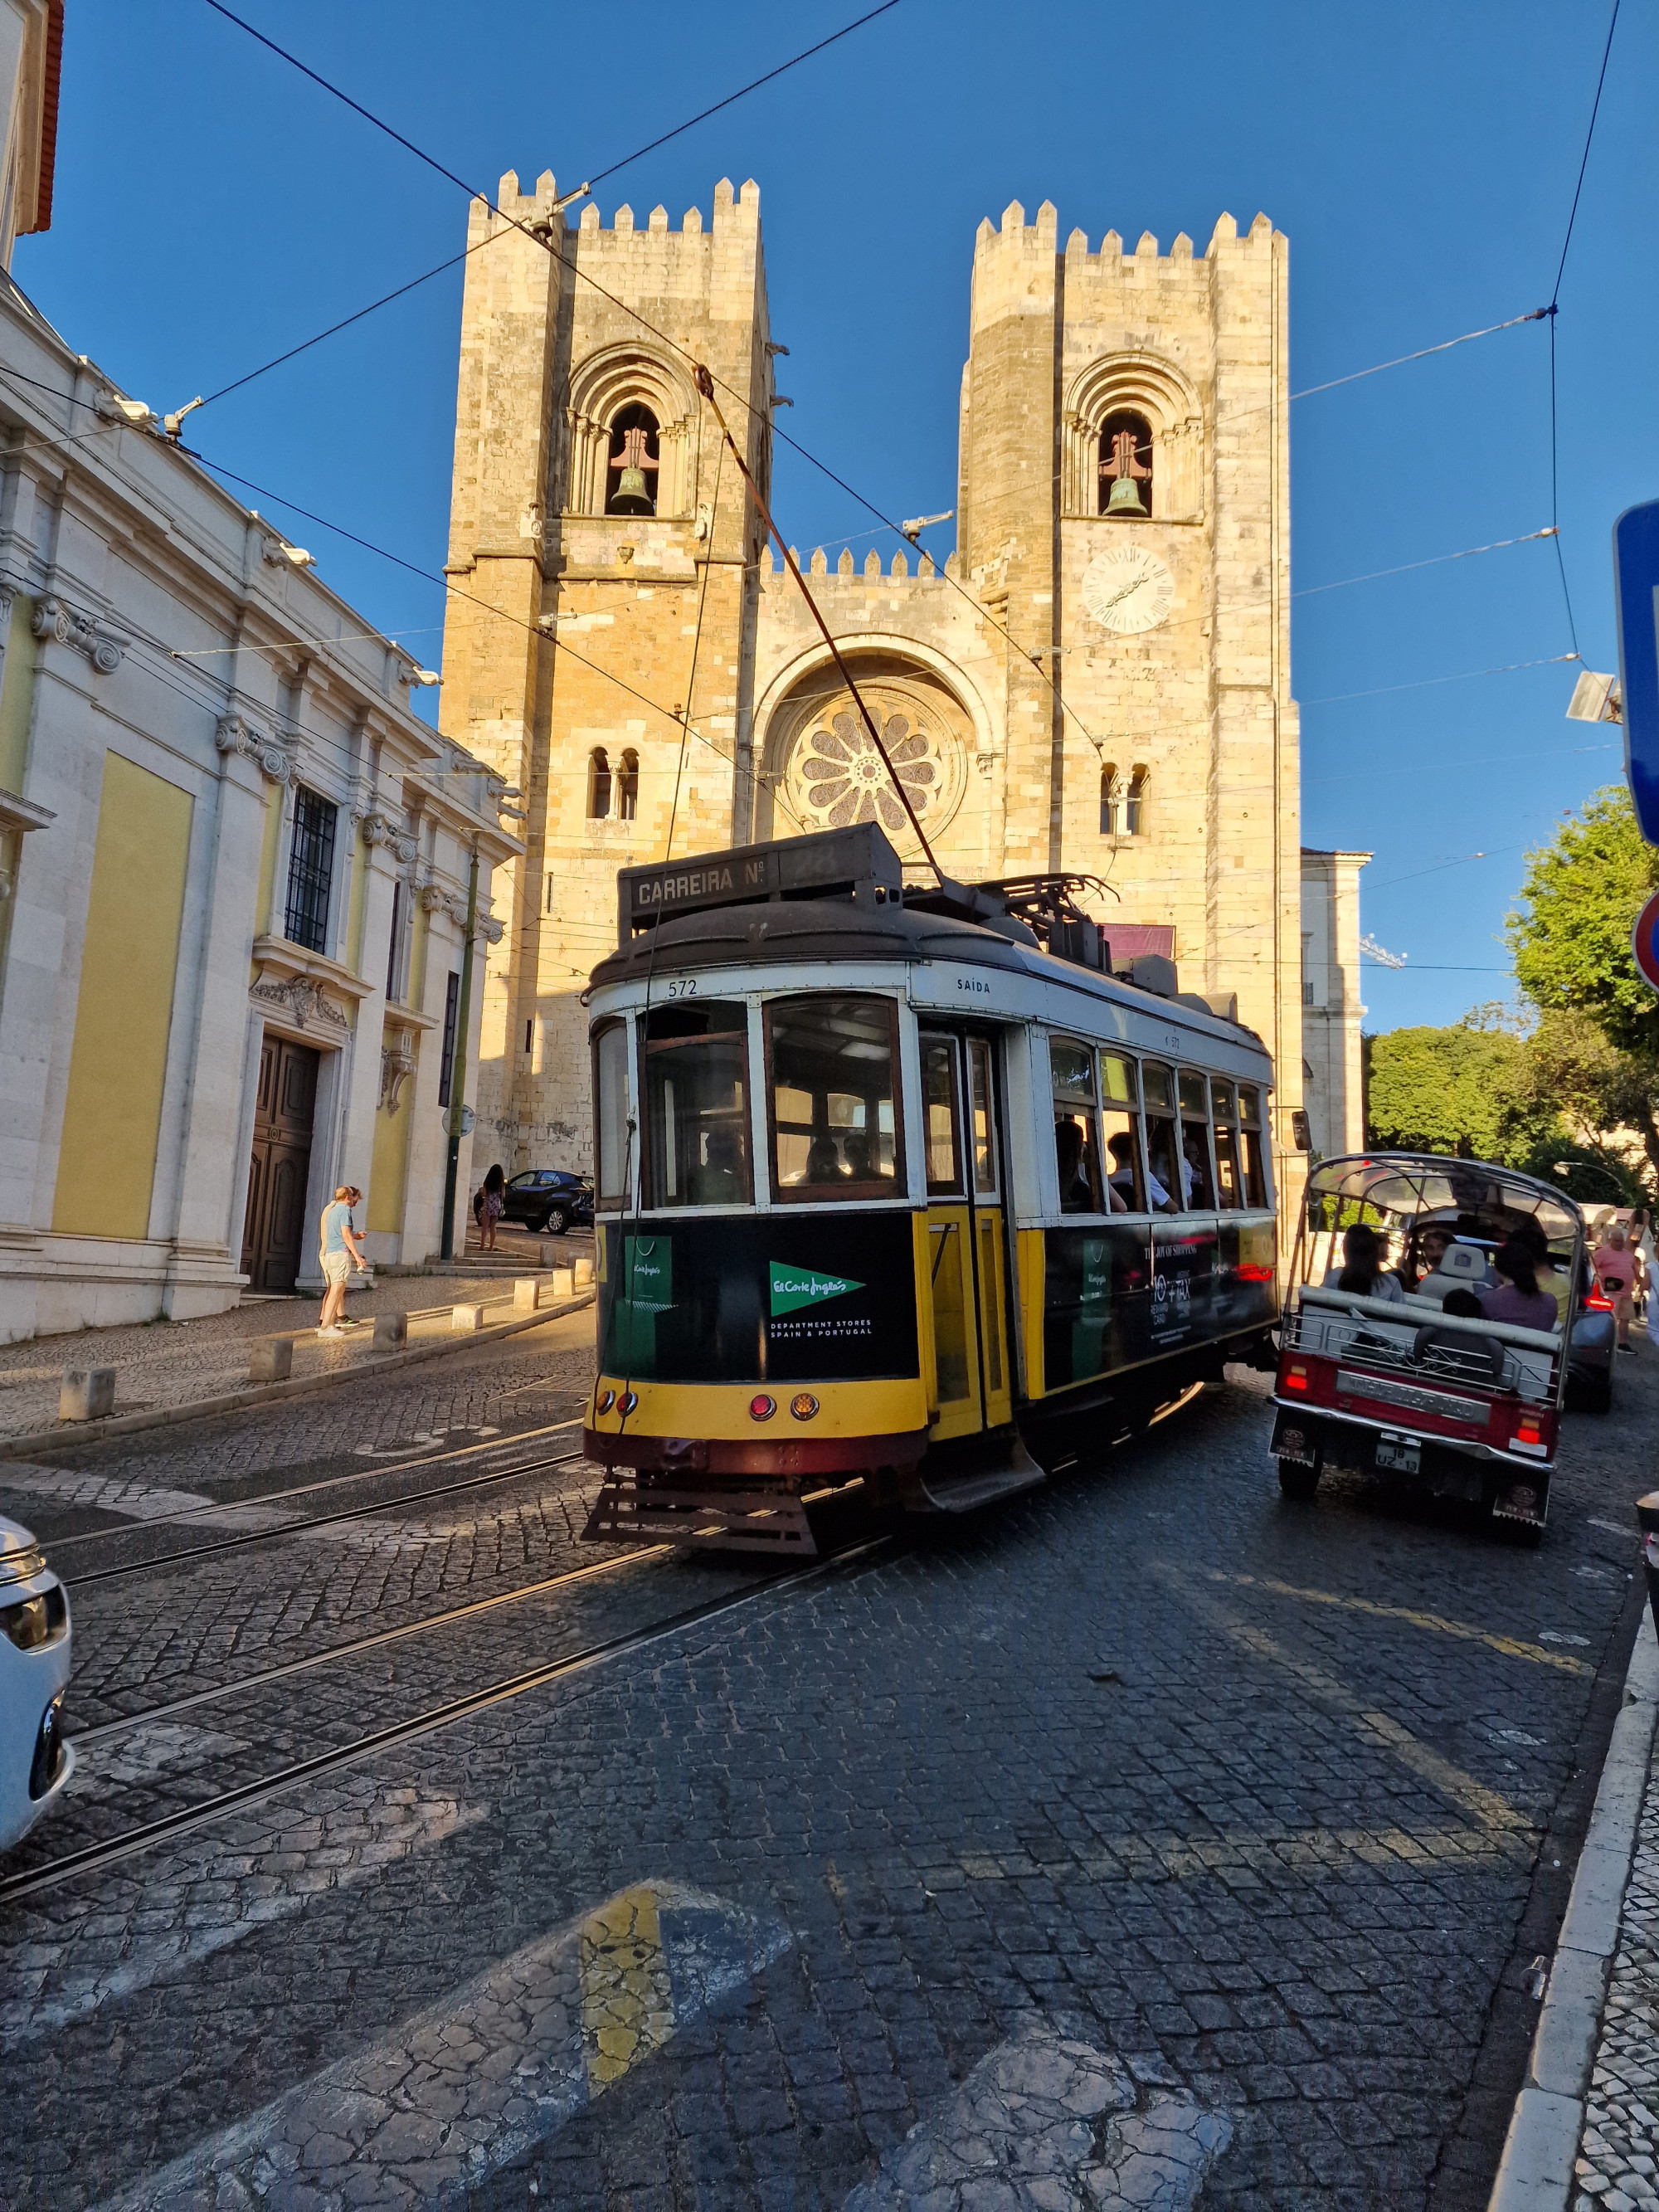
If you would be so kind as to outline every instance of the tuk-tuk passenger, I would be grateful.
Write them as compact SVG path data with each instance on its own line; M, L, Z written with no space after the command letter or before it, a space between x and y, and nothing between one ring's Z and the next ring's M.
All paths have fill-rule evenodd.
M1531 1253L1527 1245L1513 1236L1495 1255L1492 1261L1498 1285L1480 1294L1482 1310L1487 1319L1549 1332L1557 1328L1559 1316L1556 1298L1539 1287Z

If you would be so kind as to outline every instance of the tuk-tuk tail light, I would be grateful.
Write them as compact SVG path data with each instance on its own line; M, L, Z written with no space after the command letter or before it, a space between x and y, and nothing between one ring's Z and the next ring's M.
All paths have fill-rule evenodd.
M1310 1389L1307 1366L1302 1362L1290 1362L1286 1366L1283 1379L1283 1388L1305 1395Z

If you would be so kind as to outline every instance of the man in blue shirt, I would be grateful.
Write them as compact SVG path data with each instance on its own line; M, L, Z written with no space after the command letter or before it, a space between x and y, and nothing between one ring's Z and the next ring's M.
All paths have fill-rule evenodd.
M347 1282L351 1271L366 1272L366 1263L352 1217L352 1206L361 1200L362 1193L354 1186L337 1187L332 1202L325 1209L319 1222L320 1264L327 1284L318 1332L319 1337L338 1337L355 1324L343 1320Z

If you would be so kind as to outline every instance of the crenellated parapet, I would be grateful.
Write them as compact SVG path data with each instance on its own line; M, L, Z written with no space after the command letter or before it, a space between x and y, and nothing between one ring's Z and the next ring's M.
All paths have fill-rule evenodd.
M878 581L940 588L959 575L958 556L954 550L945 561L942 574L930 555L920 552L915 575L911 573L908 556L902 550L894 552L890 565L884 571L880 554L872 547L859 565L849 546L842 548L833 573L838 582L851 580L868 584ZM803 573L815 579L828 579L831 574L826 549L816 546L804 562L793 545L788 551ZM763 589L777 587L780 581L795 588L785 568L775 562L769 544L763 550L759 565Z

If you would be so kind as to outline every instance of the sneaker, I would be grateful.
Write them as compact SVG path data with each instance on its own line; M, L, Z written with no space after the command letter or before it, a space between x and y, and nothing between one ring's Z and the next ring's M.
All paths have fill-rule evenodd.
M337 1338L343 1336L345 1332L342 1326L337 1324L319 1328L316 1333L319 1338Z
M1635 1349L1633 1345L1626 1343L1617 1345L1617 1351L1621 1353L1633 1356Z

